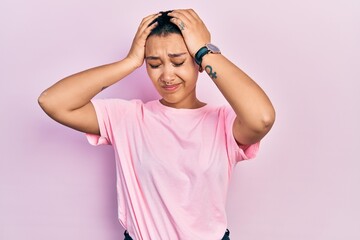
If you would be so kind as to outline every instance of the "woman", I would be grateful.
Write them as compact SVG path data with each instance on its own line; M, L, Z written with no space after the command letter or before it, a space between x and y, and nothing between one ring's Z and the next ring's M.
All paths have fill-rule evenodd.
M261 88L240 69L220 53L219 49L212 44L209 31L193 9L162 12L148 16L142 20L127 56L122 60L75 74L61 80L43 92L39 98L39 104L49 116L60 123L85 133L92 144L111 144L115 150L117 172L118 210L119 220L126 230L124 239L229 239L225 209L227 190L232 170L238 161L255 157L259 142L268 132L274 123L275 113L270 101ZM119 99L92 100L101 90L117 82L141 66L145 60L149 76L162 99L145 103L138 100L127 101ZM196 95L196 84L199 71L206 71L231 106L214 107L200 101Z

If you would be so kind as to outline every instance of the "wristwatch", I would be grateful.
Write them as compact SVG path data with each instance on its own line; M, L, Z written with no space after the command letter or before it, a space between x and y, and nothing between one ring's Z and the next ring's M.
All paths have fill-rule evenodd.
M210 43L206 44L204 45L206 46L201 47L196 53L194 57L195 58L195 62L201 67L202 60L203 56L204 56L209 53L218 54L222 53L221 52L220 49L216 46Z

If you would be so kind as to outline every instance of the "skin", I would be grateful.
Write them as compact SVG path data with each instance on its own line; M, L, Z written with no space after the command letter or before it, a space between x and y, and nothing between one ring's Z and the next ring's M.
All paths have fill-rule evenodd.
M145 54L146 58L146 68L149 76L162 98L160 101L164 105L175 108L197 108L206 105L196 98L196 84L198 76L198 67L188 51L182 36L178 34L170 34L166 36L153 36L149 37L146 43Z
M269 99L263 90L245 73L222 54L208 54L203 57L201 69L205 69L218 88L229 103L237 115L233 127L233 133L234 137L241 147L244 148L253 143L260 141L270 130L275 120L275 111ZM199 49L207 43L211 42L211 35L203 22L193 9L186 10L176 10L168 14L173 17L172 22L175 24L184 26L182 33L185 42L190 53L193 57Z
M101 66L72 75L61 80L43 92L38 99L40 105L49 116L62 124L83 132L99 134L99 128L94 108L90 100L103 89L119 81L146 62L147 72L155 87L161 96L161 103L167 106L175 108L196 108L206 105L196 98L196 84L199 68L194 62L193 58L196 52L207 43L212 42L210 33L201 19L191 8L185 10L175 10L169 14L174 24L178 25L182 32L182 36L178 34L170 34L166 36L152 36L148 38L150 31L155 27L156 23L148 26L159 14L154 14L144 18L140 24L129 52L125 58L117 62ZM201 69L205 70L234 110L237 116L233 126L233 134L240 147L245 148L249 145L262 139L272 127L275 119L275 111L269 99L261 88L247 75L222 54L208 54L203 57Z

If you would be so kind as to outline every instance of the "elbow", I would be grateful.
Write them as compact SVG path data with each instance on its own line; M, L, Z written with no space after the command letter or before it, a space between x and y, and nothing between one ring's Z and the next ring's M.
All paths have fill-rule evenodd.
M275 121L275 112L273 108L270 108L270 110L265 111L252 115L248 116L242 119L238 116L235 120L233 132L236 140L242 145L249 145L260 141L271 129Z
M258 127L258 131L264 134L264 135L268 133L271 129L275 121L276 115L275 111L272 107L270 110L266 111L262 114L261 120L259 122Z
M44 110L46 109L47 100L46 97L47 94L45 90L44 92L42 92L38 98L38 103L40 107Z
M272 110L263 112L257 119L256 121L250 121L252 122L248 125L252 132L258 136L264 137L271 129L275 121L275 112L272 108Z
M44 97L45 93L46 92L42 92L38 98L37 100L40 107L43 108L45 101L45 95Z
M261 129L262 127L263 131L267 133L272 127L275 121L275 111L273 111L269 113L264 115L262 119L262 124Z
M55 108L56 110L56 108L52 102L51 103L51 99L46 90L43 92L42 92L38 98L38 102L39 106L43 109L43 111L49 115L51 115L52 111L53 113Z

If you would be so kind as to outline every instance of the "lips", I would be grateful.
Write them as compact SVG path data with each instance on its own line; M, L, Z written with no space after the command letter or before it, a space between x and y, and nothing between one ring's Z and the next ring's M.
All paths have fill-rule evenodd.
M162 88L166 90L167 91L173 91L177 90L180 86L181 83L177 83L179 84L166 85L162 85Z

